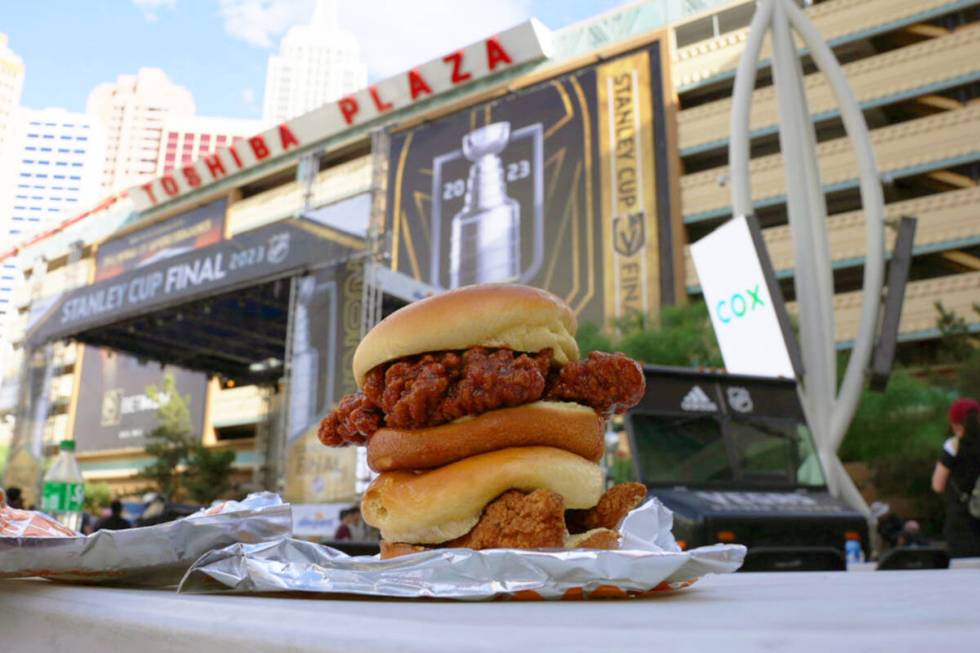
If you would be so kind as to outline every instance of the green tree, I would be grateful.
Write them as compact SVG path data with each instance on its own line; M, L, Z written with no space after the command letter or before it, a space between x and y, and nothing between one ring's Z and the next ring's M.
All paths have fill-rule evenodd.
M906 370L896 370L892 375L887 389L883 394L865 390L839 453L844 462L856 461L875 462L901 456L925 456L935 460L946 434L946 415L949 399L945 391L910 375Z
M620 351L638 361L653 364L695 367L722 367L723 364L706 307L703 302L693 302L688 304L664 307L655 320L636 312L616 322L612 329L604 330L594 324L584 324L578 331L577 339L583 355L595 350L608 351Z
M172 374L168 373L164 377L161 387L149 386L146 390L147 394L157 405L157 426L148 436L145 452L154 459L152 463L143 469L142 476L152 482L160 493L169 499L176 499L180 491L180 481L179 466L187 460L194 444L191 428L189 405L190 396L183 397L177 392L176 383Z
M955 388L960 396L980 398L980 338L970 331L967 320L950 311L945 310L940 302L935 302L939 315L937 322L940 332L940 355L943 359L957 364ZM976 317L973 322L980 322L980 304L974 302L972 309Z
M108 507L112 500L111 491L107 482L89 482L85 484L84 508L87 512L96 514L102 509Z
M934 305L937 312L937 327L940 333L939 344L938 362L942 363L946 362L957 363L963 361L971 355L976 348L976 337L970 333L969 326L966 319L951 310L947 310L941 301L936 301ZM973 304L973 310L980 318L980 304Z
M231 468L235 458L235 451L228 449L220 450L207 447L199 443L194 445L188 460L185 486L190 497L198 503L209 504L215 500L224 497L231 488Z
M179 394L172 374L166 374L161 387L151 386L147 388L147 394L157 405L157 426L150 434L144 451L155 460L143 470L143 477L152 481L161 494L170 499L177 499L184 491L193 500L199 503L207 504L226 495L231 488L230 473L236 454L231 450L218 450L205 446L198 435L192 432L189 405L190 397Z
M980 348L975 348L962 362L957 372L957 389L961 396L976 398L980 397Z
M980 390L980 352L975 335L971 334L967 320L936 301L936 325L940 335L938 346L929 359L928 364L957 364L956 378L953 385L948 377L938 376L926 369L915 376L905 369L895 369L884 393L864 392L839 453L845 462L863 462L871 468L876 489L885 496L900 496L912 500L917 515L901 515L918 517L927 533L938 534L941 529L943 516L942 499L933 493L930 486L931 473L943 442L948 435L947 411L951 398L956 394L975 396ZM974 305L974 309L980 316L980 307Z

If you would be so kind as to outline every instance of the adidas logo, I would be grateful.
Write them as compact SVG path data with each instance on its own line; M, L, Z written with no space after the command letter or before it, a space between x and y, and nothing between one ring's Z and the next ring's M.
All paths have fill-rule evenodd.
M717 411L718 407L699 386L694 386L685 396L681 403L681 409L687 411Z

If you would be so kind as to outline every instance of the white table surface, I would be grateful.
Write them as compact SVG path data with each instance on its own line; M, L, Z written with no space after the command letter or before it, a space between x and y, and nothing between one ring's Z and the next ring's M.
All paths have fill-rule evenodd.
M0 650L5 652L36 651L96 652L257 651L395 651L420 653L494 651L637 651L672 653L680 651L814 651L840 653L855 651L980 652L980 569L951 570L856 573L757 573L707 577L688 589L647 599L624 601L459 603L455 602L312 599L281 596L179 595L171 591L75 587L36 580L0 580Z

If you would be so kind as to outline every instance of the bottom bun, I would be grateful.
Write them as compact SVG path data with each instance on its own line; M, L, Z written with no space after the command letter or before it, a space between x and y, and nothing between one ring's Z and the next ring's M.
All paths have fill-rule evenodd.
M368 487L363 497L361 507L364 520L381 531L382 538L390 542L413 544L437 544L459 537L469 532L478 522L484 508L505 491L513 489L529 492L539 489L548 489L562 496L565 509L582 509L595 507L603 493L602 470L595 464L577 455L552 447L518 447L498 450L464 459L434 470L418 473L395 471L382 473Z

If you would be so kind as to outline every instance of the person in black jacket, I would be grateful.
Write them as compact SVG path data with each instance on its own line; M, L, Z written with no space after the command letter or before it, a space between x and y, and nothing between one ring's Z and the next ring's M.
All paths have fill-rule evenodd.
M94 531L103 530L121 530L131 528L131 523L121 516L123 507L121 501L113 500L110 505L111 515L101 519L94 525Z
M946 514L944 531L950 558L980 556L980 521L970 515L965 499L973 490L980 473L980 403L972 399L962 398L953 402L949 414L950 428L954 436L945 442L941 456L935 467L931 485L936 493L945 494L946 502Z

